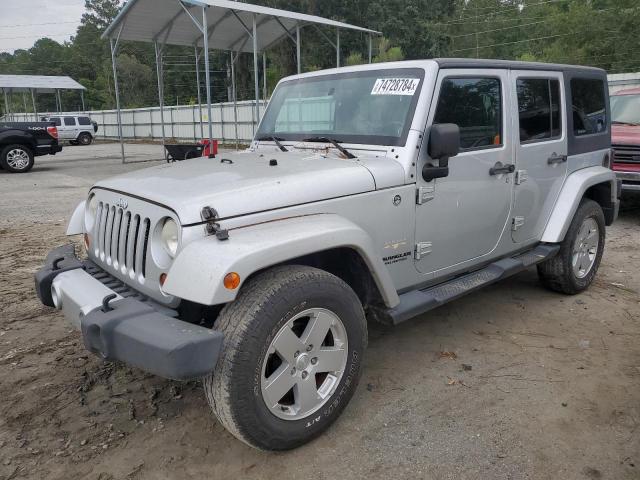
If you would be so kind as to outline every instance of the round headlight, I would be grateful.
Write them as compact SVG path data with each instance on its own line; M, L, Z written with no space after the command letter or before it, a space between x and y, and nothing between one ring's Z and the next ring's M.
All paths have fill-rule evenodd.
M161 234L161 240L163 247L166 251L172 258L176 256L178 245L178 226L176 222L171 218L167 218L164 222L162 227Z
M98 201L95 195L91 195L89 199L86 207L85 216L85 223L86 231L90 231L93 227L96 218L98 206Z

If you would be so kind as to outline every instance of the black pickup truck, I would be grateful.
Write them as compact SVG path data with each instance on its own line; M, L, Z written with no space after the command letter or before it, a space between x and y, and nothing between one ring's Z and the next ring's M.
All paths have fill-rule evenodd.
M12 173L23 173L28 171L34 166L34 156L53 154L61 151L62 147L58 142L58 131L53 122L0 122L0 168Z

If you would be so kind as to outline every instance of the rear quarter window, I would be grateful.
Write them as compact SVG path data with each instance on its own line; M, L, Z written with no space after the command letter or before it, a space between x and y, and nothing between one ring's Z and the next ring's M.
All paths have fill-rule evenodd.
M607 113L605 95L605 86L603 81L599 79L572 78L570 82L571 88L572 111L573 125L573 132L576 137L606 132L607 128Z

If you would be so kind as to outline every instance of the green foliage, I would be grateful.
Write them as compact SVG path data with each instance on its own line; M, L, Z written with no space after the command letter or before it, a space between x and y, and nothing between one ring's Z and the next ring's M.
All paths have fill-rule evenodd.
M383 36L379 42L379 46L378 48L379 52L377 56L374 57L373 62L376 63L396 61L404 60L404 55L400 47L392 47L389 40Z
M365 61L362 54L358 52L354 53L352 53L347 56L345 60L345 65L347 66L351 66L363 64L365 63Z

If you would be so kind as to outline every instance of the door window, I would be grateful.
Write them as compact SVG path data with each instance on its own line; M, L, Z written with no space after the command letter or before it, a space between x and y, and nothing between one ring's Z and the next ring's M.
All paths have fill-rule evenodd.
M598 79L572 78L570 83L571 85L571 90L573 117L573 127L574 135L579 136L604 132L607 127L604 82Z
M64 117L64 125L67 126L74 126L76 125L75 118L71 117Z
M557 79L533 78L531 79L518 79L516 83L518 100L520 140L523 143L548 140L560 137L562 129L561 124L560 85Z
M449 78L443 80L433 124L453 123L459 126L461 135L461 150L469 150L502 146L502 105L500 80L496 78L482 77L472 78L468 77L460 78Z
M79 125L91 125L91 122L89 117L78 117L78 121Z

